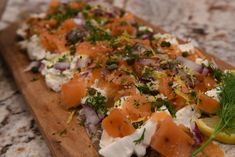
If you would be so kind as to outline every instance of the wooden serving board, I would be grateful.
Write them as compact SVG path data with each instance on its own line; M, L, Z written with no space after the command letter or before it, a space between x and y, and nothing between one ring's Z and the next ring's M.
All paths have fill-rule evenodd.
M60 99L59 94L53 92L46 87L43 77L38 74L34 74L30 72L24 72L25 67L29 64L29 60L25 53L20 52L16 44L16 30L19 24L13 24L13 25L4 30L0 34L0 51L2 56L6 62L15 79L16 83L25 99L39 127L42 134L52 153L56 157L95 157L99 156L97 152L94 148L84 128L80 126L78 121L74 118L69 124L66 123L68 116L68 112L60 104ZM210 55L206 54L210 59L214 59L221 69L230 69L234 67ZM164 32L161 28L155 27L148 23L138 18L136 19L141 23L150 26L158 32ZM31 81L36 78L39 79L36 81Z

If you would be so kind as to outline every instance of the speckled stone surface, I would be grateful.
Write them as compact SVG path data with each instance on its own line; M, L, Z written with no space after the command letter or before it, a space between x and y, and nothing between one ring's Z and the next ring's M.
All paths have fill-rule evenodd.
M145 19L164 28L166 30L181 38L191 40L202 49L214 55L231 64L235 65L235 0L163 0L107 0L117 6L124 8ZM1 58L0 61L0 157L50 157L51 155L35 123L31 114L28 110L22 97ZM4 14L0 23L0 28L1 30L6 27L11 23L27 15L24 11L33 11L46 8L46 3L50 0L9 0Z

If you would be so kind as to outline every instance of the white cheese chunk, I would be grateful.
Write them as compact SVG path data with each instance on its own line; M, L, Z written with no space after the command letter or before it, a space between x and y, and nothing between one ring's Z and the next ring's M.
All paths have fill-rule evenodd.
M168 42L169 42L173 45L178 45L178 43L177 39L173 36L169 34L162 34L158 33L154 35L154 38L158 40L159 39L164 39Z
M153 29L150 27L145 26L141 26L137 29L140 31L146 31L153 32Z
M181 52L185 52L194 53L194 47L192 43L190 41L189 43L183 44L178 45L178 49L179 48Z
M206 95L218 101L219 101L219 92L220 92L218 88L215 88L210 90L204 93L206 94Z
M178 111L176 113L176 118L174 120L175 123L178 124L182 124L186 127L191 129L191 126L194 124L195 120L199 118L200 117L200 113L195 107L191 105L188 105Z
M47 16L46 13L33 13L35 14L31 14L30 17L32 18L36 18L39 19L37 18L41 19L45 18Z
M53 68L48 68L50 69L45 70L44 75L45 73L45 79L47 86L53 90L53 91L58 92L61 90L61 86L65 83L70 79L73 77L73 73L71 71L67 70L66 70L62 72Z
M207 59L197 58L196 57L195 63L202 65L204 65L208 67L209 65L209 61Z
M131 157L131 156L133 153L137 155L139 157L144 156L146 153L146 149L149 145L154 134L156 130L157 123L151 120L148 120L142 127L138 129L132 134L128 136L126 136L122 138L114 138L110 137L107 133L104 132L101 138L100 144L101 148L99 152L102 156L107 157ZM144 139L138 143L133 142L138 139L142 136L143 132L144 132Z
M46 83L48 87L52 89L53 91L58 92L61 90L62 83L63 85L66 81L67 83L67 79L68 78L64 77L61 76L48 74L48 75L45 76Z
M21 27L18 29L16 33L18 34L16 35L22 36L20 37L26 38L27 34L26 31L29 27L29 25L25 23L23 23Z
M29 40L26 46L27 51L28 55L31 60L40 60L44 58L46 54L46 50L45 49L41 47L40 42L40 40L38 36L37 35L33 35Z

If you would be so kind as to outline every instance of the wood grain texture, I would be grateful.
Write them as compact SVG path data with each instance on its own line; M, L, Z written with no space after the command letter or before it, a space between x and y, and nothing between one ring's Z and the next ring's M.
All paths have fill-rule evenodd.
M0 50L2 55L14 77L16 82L28 105L39 127L41 132L49 147L52 153L56 157L95 157L99 156L97 152L94 148L86 133L84 128L78 124L78 121L74 118L71 123L67 124L66 123L68 117L68 113L60 104L60 99L59 94L55 93L51 91L46 87L45 82L42 76L28 72L27 73L23 71L25 67L29 64L26 54L20 52L16 45L16 41L15 40L16 36L15 32L18 26L19 25L15 24L0 33ZM210 55L206 54L210 59L214 59L221 69L230 69L234 67ZM158 32L164 32L163 30L150 24L146 22L141 19L137 18L140 23L151 26ZM59 132L63 131L66 128L67 132L63 137L59 136ZM30 81L34 78L40 78L36 81Z

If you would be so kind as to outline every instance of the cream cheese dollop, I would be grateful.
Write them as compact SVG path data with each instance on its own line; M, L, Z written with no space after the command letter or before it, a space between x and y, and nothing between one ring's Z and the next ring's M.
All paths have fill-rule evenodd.
M128 136L126 136L122 138L113 138L108 135L107 132L104 131L101 138L100 142L100 146L101 148L99 151L100 155L104 156L105 157L131 157L132 154L136 154L139 157L141 157L145 155L146 153L146 149L150 144L152 137L153 136L155 132L157 127L157 123L150 119L140 128L138 129L132 134ZM138 139L142 136L143 132L144 133L144 137L142 141L139 142L141 143L135 143L134 141Z

